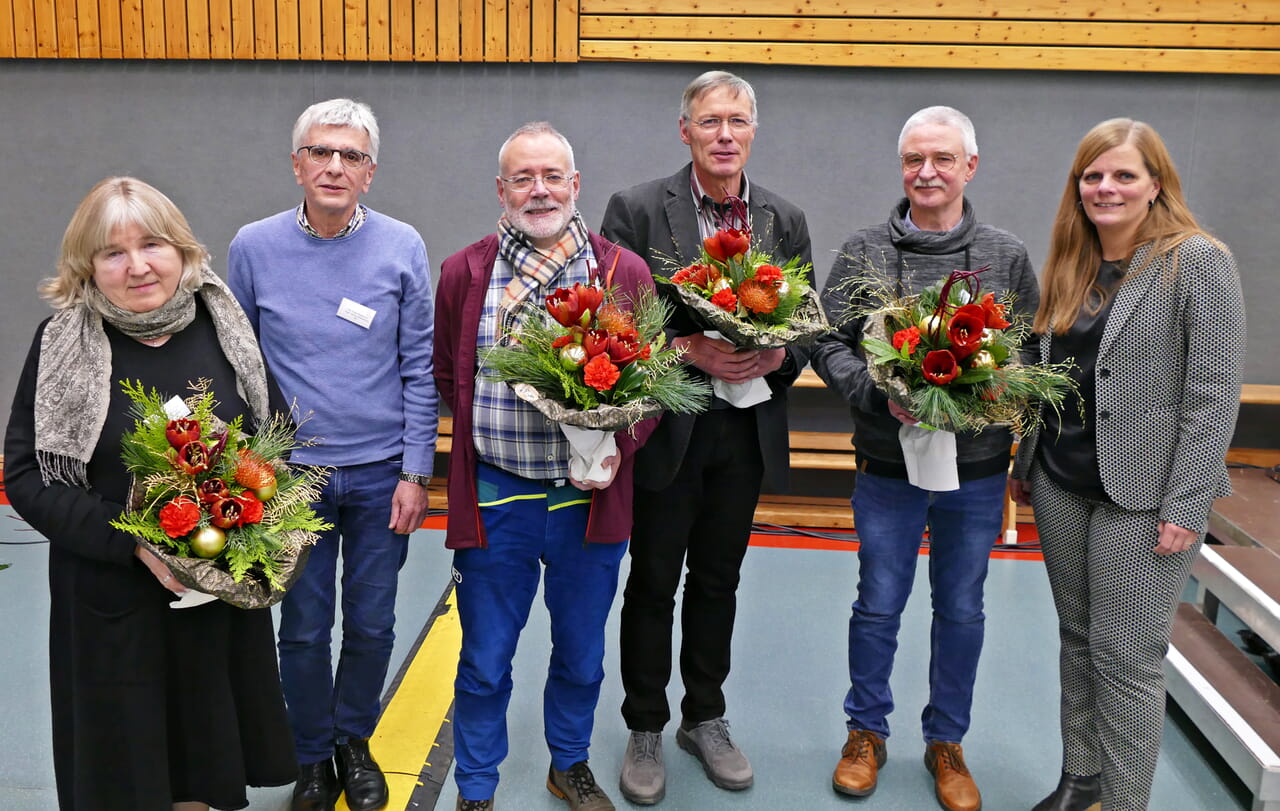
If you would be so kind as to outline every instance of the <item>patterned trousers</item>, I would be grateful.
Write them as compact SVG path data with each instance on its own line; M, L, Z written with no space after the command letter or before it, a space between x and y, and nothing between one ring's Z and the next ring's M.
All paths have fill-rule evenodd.
M1084 776L1100 774L1103 811L1139 811L1147 807L1162 735L1166 698L1163 661L1168 649L1174 614L1202 541L1174 556L1155 555L1159 520L1156 512L1131 512L1112 504L1085 499L1061 489L1036 463L1031 471L1032 499L1059 623L1060 639L1061 721L1064 772Z

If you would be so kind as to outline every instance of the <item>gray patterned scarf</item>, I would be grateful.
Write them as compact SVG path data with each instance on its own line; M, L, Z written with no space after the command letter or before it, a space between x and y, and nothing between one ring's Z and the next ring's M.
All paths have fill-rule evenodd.
M112 363L110 345L103 324L104 320L133 339L148 340L177 333L194 321L196 310L195 294L199 293L211 315L222 351L236 372L239 392L258 422L267 418L269 408L265 367L256 337L248 320L225 283L206 267L197 292L179 291L161 307L145 313L135 313L116 307L92 284L85 285L86 302L55 314L43 332L39 358L34 412L37 458L44 483L59 482L88 488L86 466L98 442L109 406Z

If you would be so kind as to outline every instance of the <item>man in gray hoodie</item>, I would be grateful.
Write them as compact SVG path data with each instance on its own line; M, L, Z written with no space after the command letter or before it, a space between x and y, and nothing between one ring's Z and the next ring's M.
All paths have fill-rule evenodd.
M850 620L849 661L851 685L844 703L849 734L833 777L835 791L860 797L872 793L886 759L887 717L894 707L889 686L901 617L912 587L922 534L928 527L933 608L929 702L922 714L926 766L933 775L938 802L950 811L978 811L981 795L965 764L960 744L969 724L973 689L984 633L983 591L991 549L1000 532L1012 436L1006 429L956 435L957 490L931 491L909 483L898 429L918 420L885 396L871 379L860 345L863 319L849 317L854 278L876 274L898 295L911 295L945 278L953 271L989 267L979 277L982 293L1014 292L1013 313L1031 316L1039 303L1037 282L1024 244L1010 233L979 222L963 191L978 169L979 157L973 125L965 115L949 107L928 107L908 118L898 141L905 197L894 206L887 222L855 233L843 246L823 291L823 305L838 330L820 339L810 359L817 373L850 404L859 469L852 504L860 544L858 592Z

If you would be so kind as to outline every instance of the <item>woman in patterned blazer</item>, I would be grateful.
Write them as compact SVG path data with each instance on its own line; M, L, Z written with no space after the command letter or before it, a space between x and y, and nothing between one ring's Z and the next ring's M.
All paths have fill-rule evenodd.
M1143 122L1116 118L1095 126L1080 142L1054 225L1034 330L1039 335L1042 362L1074 361L1079 394L1057 414L1047 409L1041 426L1022 440L1009 486L1013 499L1033 505L1059 621L1063 771L1058 788L1032 811L1128 811L1146 808L1158 754L1165 704L1163 670L1175 609L1188 579L1214 499L1231 492L1224 461L1236 420L1245 344L1245 321L1238 273L1229 249L1201 229L1184 201L1178 175L1160 135Z

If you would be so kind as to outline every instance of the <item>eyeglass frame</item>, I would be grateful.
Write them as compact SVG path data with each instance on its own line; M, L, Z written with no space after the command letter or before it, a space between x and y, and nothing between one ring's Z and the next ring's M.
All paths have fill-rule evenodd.
M931 163L937 172L947 174L956 169L962 162L962 156L949 152L939 151L931 155L915 152L903 153L898 156L901 167L903 171L917 172L923 169L926 163ZM951 166L945 169L938 166L936 160L939 156L949 158L954 162ZM908 159L918 157L922 160L918 167L912 168L907 166Z
M575 173L563 174L554 172L549 175L517 175L509 178L498 176L498 180L509 186L512 191L523 194L532 192L540 180L547 191L565 191L572 187ZM548 177L559 177L563 179L563 185L553 185L548 183ZM521 188L515 184L525 180L529 181L527 188Z
M350 169L358 169L367 163L374 164L373 157L368 153L352 148L337 148L319 144L299 146L296 152L307 151L307 157L312 163L323 166L330 164L334 153L338 155L342 165ZM330 154L327 160L317 159L314 154L315 149L329 150ZM351 153L361 156L359 163L350 164L345 156Z
M757 122L753 119L737 116L731 116L727 118L723 118L716 116L712 116L699 120L687 119L688 123L702 131L708 133L719 132L727 122L731 132L743 132L756 127ZM741 122L737 127L734 121ZM714 126L709 122L715 122Z

